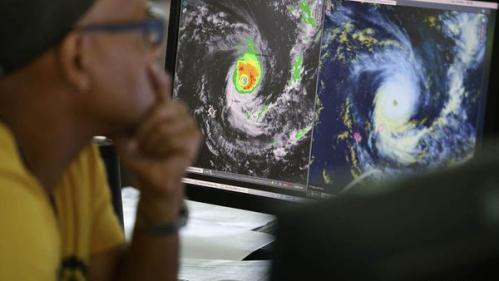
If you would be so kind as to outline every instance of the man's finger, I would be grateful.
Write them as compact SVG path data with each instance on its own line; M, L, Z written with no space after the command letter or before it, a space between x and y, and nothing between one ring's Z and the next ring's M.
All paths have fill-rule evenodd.
M137 138L142 142L146 142L152 136L157 134L158 129L162 128L165 126L172 126L172 130L176 128L176 124L180 122L181 123L188 120L192 120L192 117L190 117L189 112L187 108L184 104L172 101L172 102L157 107L156 111L151 114L144 122L139 128L136 134Z
M141 146L145 148L148 151L154 151L154 147L167 145L169 140L178 138L186 132L198 130L195 123L192 119L182 119L180 120L175 120L174 122L164 123L157 127L145 138L141 140Z
M158 103L160 103L171 100L171 79L169 75L164 71L156 64L151 64L149 68L149 72Z
M171 103L164 103L156 106L156 107L147 117L142 123L137 130L136 134L135 134L138 139L145 139L155 131L157 127L163 124L172 122L176 119L180 117Z
M183 147L188 145L192 140L197 141L200 134L193 120L179 123L177 128L173 131L171 127L167 126L164 126L158 129L155 134L151 136L143 142L141 142L141 147L149 154L161 154L155 156L165 156L163 151L168 150L176 150L180 149L183 150Z

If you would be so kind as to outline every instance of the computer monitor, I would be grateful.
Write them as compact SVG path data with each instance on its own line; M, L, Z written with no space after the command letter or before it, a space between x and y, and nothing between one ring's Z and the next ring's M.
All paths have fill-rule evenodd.
M495 145L485 148L471 161L463 165L390 184L355 188L340 198L299 207L278 216L276 239L273 250L272 281L325 280L414 281L443 280L492 280L499 272L497 265L499 261L499 203L499 141Z
M359 182L384 180L457 164L469 159L484 132L491 131L496 104L497 86L493 76L498 74L492 58L498 3L448 0L355 0L351 1L297 0L172 0L166 66L173 75L173 95L189 105L205 137L198 160L185 178L191 198L231 206L261 210L284 203L335 196Z

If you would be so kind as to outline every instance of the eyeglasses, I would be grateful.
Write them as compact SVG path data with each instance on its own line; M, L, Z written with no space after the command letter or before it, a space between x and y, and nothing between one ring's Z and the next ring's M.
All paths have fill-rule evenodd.
M142 21L122 23L93 24L77 27L76 30L83 32L108 32L112 33L127 32L141 32L144 41L147 46L152 48L157 47L161 45L164 39L165 29L165 22L162 18L154 17L149 17Z

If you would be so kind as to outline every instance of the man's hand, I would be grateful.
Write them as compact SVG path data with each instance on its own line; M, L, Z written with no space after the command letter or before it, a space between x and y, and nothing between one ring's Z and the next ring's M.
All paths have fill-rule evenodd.
M124 164L136 176L138 187L141 192L141 202L138 207L148 216L161 221L169 221L175 219L183 201L183 186L181 180L185 173L186 168L192 164L196 157L201 139L201 135L194 120L190 114L188 108L183 103L170 99L170 79L163 71L156 66L151 66L150 71L151 78L157 95L157 103L148 113L133 137L127 139L115 140L119 156Z

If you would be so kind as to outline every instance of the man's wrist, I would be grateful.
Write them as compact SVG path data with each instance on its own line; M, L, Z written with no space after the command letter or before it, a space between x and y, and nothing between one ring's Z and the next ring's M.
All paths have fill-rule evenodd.
M185 204L183 204L180 210L178 215L175 220L171 220L164 222L155 221L146 215L142 213L139 208L137 214L136 223L137 227L152 236L164 236L177 235L179 230L187 224L188 216L188 210Z
M180 181L169 182L168 186L156 187L147 186L145 181L139 181L140 198L138 206L138 210L148 217L155 221L167 222L168 220L173 221L177 218L184 203L184 196L183 183Z
M164 223L171 222L175 221L180 214L181 210L183 206L183 195L180 199L169 197L165 198L158 196L153 196L149 194L144 194L142 191L139 201L138 205L137 212L141 214L155 222L159 222Z
M174 183L169 186L152 188L148 188L144 185L140 185L140 197L137 210L136 224L139 229L153 236L163 236L176 234L180 228L186 224L188 214L184 199L183 184L179 181L178 183ZM155 190L163 190L168 192L159 192Z

